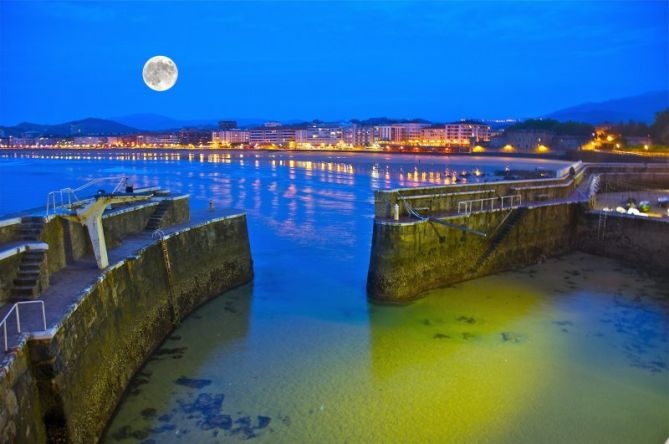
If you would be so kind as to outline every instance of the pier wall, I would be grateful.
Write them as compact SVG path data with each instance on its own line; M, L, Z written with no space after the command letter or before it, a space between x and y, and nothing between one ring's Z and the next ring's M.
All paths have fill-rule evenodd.
M14 240L18 239L21 220L20 218L12 218L0 221L0 244L14 241Z
M461 281L535 263L543 257L554 256L578 249L595 254L621 258L650 270L667 269L669 247L667 221L609 216L610 223L604 231L598 228L599 216L590 214L586 205L596 182L589 179L595 174L600 175L599 190L616 189L626 190L664 188L669 185L669 164L594 164L575 169L576 174L556 179L542 179L376 191L375 196L375 215L367 289L371 300L392 303L404 303L416 298L423 292ZM458 215L458 202L514 194L522 195L522 206L520 210L499 209L500 199L496 199L496 208L474 206L470 216ZM409 216L405 202L422 217L433 216L445 224ZM400 208L399 220L393 220L391 210L396 202ZM477 236L471 230L485 233L487 237Z
M11 291L13 287L13 281L17 276L19 264L21 260L21 253L17 253L0 259L0 304L10 300L11 296Z
M402 303L410 301L428 290L502 271L535 263L541 258L564 253L574 248L576 238L573 234L576 228L579 206L575 202L529 207L524 212L492 251L488 251L489 239L428 221L404 223L378 220L374 223L371 255L367 286L371 299L391 303ZM491 233L501 224L508 211L490 211L463 217L448 218L449 222L484 232Z
M9 442L44 442L27 438L16 431L18 426L42 423L50 439L58 439L76 443L90 443L98 440L130 380L154 350L185 316L200 305L225 291L251 281L253 274L245 214L221 218L175 232L165 238L170 274L161 242L157 240L131 257L110 266L92 287L88 288L46 339L31 340L17 352L17 356L28 349L33 358L29 364L34 376L30 384L39 387L39 400L22 405L12 419L0 424L0 437L7 436ZM0 390L9 390L7 382Z
M47 441L37 386L31 369L29 348L24 340L11 361L4 365L0 374L0 443L42 443Z
M637 217L609 212L604 213L605 219L602 226L600 220L601 211L584 212L579 218L578 231L578 249L591 254L616 258L630 265L652 273L666 273L669 268L669 221L661 219Z
M515 181L504 181L429 187L419 187L396 190L375 190L375 218L392 218L392 209L396 203L400 206L400 216L409 215L402 201L410 202L412 208L422 208L432 214L437 214L445 212L453 212L458 210L458 202L469 200L489 198L500 196L520 195L522 202L537 200L561 199L567 197L581 182L584 174L580 173L573 178L569 177L557 179L539 179Z

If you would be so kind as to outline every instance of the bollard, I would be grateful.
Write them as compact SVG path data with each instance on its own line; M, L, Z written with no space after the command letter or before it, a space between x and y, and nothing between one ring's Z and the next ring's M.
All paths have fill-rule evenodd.
M393 219L396 221L400 220L399 219L399 206L396 202L393 208Z

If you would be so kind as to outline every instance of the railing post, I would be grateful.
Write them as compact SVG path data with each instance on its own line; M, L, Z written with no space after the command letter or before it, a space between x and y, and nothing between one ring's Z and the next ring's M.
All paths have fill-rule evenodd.
M16 304L15 306L16 312L17 328L17 332L20 333L21 331L20 319L19 308L19 304Z
M8 346L7 329L7 325L6 321L3 321L4 337L4 350L5 352L8 350Z
M45 313L45 305L43 301L41 301L41 305L43 317L44 332L45 331L47 330L46 318Z

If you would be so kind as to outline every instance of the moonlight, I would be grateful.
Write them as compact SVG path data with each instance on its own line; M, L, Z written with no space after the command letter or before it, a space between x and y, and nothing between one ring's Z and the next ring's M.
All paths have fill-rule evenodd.
M178 71L175 63L170 58L163 56L154 56L147 61L144 66L142 75L144 81L148 87L156 91L165 91L171 88L176 82L178 75Z

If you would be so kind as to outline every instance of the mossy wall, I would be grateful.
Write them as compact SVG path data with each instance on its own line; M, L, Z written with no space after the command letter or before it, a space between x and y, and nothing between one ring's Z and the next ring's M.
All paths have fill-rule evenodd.
M163 218L160 224L160 228L168 227L174 225L183 223L188 221L190 217L189 204L189 200L186 198L177 198L171 200L169 207L163 216Z
M29 348L24 343L10 361L0 368L0 443L37 443L46 442L45 428L41 419L42 415L37 388L31 369L30 363Z
M19 263L20 263L22 254L15 254L4 259L0 260L0 304L8 302L11 298L11 290L13 286L13 282L17 275Z
M9 224L0 227L0 244L15 241L19 239L20 223L7 223Z
M49 434L66 437L72 443L94 443L100 436L132 376L180 320L198 306L221 293L251 280L253 273L245 216L239 215L179 232L166 239L173 277L168 277L161 244L157 242L143 250L135 257L109 268L59 325L52 340L37 354L40 358L35 367L43 368L41 397Z
M376 220L374 224L371 255L367 286L370 299L391 303L404 303L416 298L423 292L458 282L534 263L542 257L552 256L571 250L575 245L578 204L558 204L528 208L518 221L481 264L479 260L486 254L490 240L456 228L448 227L433 222L395 223ZM457 218L449 218L449 222L466 226L479 231L491 233L498 227L508 212L504 211L494 211Z
M151 204L134 208L130 211L115 214L103 215L103 226L107 248L113 248L121 244L123 238L131 234L139 233L144 231L152 214L154 213L159 203L153 203ZM87 240L89 234L86 232Z
M631 265L649 272L666 274L669 269L669 222L661 219L636 217L614 213L605 213L603 224L600 225L600 212L589 212L582 214L579 219L578 234L579 238L578 249L592 254L616 258Z

